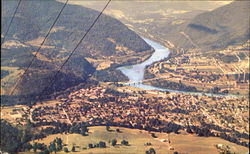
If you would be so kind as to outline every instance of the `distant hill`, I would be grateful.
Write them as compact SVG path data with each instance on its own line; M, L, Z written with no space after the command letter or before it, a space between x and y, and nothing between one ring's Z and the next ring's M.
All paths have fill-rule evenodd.
M191 20L197 15L207 11L213 10L227 4L231 3L233 1L132 1L112 1L112 5L105 10L105 14L107 14L118 19L128 26L128 27L144 37L152 39L164 45L168 45L168 41L172 39L175 40L175 37L179 35L175 33L179 33L178 29L182 24ZM70 1L69 3L80 5L91 8L97 10L101 10L104 5L105 5L106 1ZM62 1L64 0L57 0Z
M229 4L208 12L202 13L198 15L191 20L184 23L178 26L169 28L168 30L165 30L166 35L173 43L179 47L188 48L194 48L196 47L207 50L216 49L221 49L233 44L242 43L249 39L250 34L249 29L249 25L250 21L249 17L250 7L250 1L236 1Z
M244 43L249 37L249 11L250 2L246 1L171 1L137 1L132 3L124 1L116 1L107 9L106 13L120 20L132 29L141 34L157 41L164 45L168 45L168 40L178 48L201 48L202 50L221 49L233 44ZM69 3L86 6L98 10L102 8L105 2L85 1L72 1Z
M79 47L74 55L65 66L58 76L55 84L47 89L48 94L56 91L65 89L85 81L95 72L95 67L86 60L87 57L96 60L108 60L115 64L126 64L133 56L139 54L148 54L152 52L152 48L139 36L125 26L119 21L113 18L103 14ZM20 6L11 26L2 48L1 65L1 94L8 94L20 75L28 65L33 55L39 46L59 12L63 5L63 3L52 0L48 1L22 1ZM76 5L67 5L44 45L37 56L27 75L21 82L14 94L17 95L39 95L42 90L49 85L49 79L53 77L58 69L93 22L100 12ZM7 26L10 21L18 1L12 1L4 0L2 3L2 39L7 29Z

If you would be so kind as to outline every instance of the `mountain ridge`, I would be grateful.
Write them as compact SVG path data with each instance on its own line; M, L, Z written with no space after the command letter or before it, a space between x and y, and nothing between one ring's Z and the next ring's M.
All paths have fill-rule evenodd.
M127 64L132 57L140 55L149 55L153 49L139 36L134 32L130 30L119 21L102 13L97 22L77 49L72 57L60 72L55 84L47 90L47 95L56 91L60 91L86 81L96 70L94 66L88 62L85 58L89 57L98 60L109 60L114 64ZM22 1L3 45L2 52L1 63L5 75L0 80L4 82L1 88L1 95L8 95L14 84L18 79L22 71L27 67L48 30L62 6L64 4L60 2L54 1ZM83 35L85 34L87 30L99 13L99 12L91 9L68 4L65 8L44 44L24 78L20 81L19 85L14 94L17 95L39 95L45 87L49 86L49 81L55 74L65 60ZM2 32L6 31L8 23L12 16L12 12L16 1L7 1L2 1L3 6L2 23ZM110 42L110 37L113 41Z
M226 48L227 46L246 42L249 38L250 35L249 30L249 16L247 12L250 11L249 7L250 3L247 1L236 1L226 5L218 8L214 10L202 13L198 15L191 20L183 24L178 27L178 31L171 32L169 31L170 35L177 34L177 36L177 37L170 36L170 40L172 41L178 46L182 48L194 48L194 46L191 41L190 41L185 37L181 34L178 34L177 33L181 31L185 33L197 46L203 50L220 49Z

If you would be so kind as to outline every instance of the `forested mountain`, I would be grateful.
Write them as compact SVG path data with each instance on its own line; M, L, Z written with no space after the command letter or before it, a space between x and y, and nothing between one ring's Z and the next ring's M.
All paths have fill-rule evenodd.
M249 32L249 25L250 21L249 17L250 7L250 1L236 1L229 4L216 9L212 11L205 12L198 15L191 20L184 23L178 26L173 26L169 28L165 28L164 32L166 35L166 37L179 47L186 48L194 48L198 47L198 48L207 50L214 49L221 49L233 44L246 42L249 38L250 33Z
M132 1L112 1L111 5L106 9L105 13L120 20L125 24L131 29L144 36L144 37L152 39L164 45L168 45L168 41L175 40L175 37L179 35L179 29L183 27L181 25L190 21L197 15L207 11L210 11L232 2L233 1ZM105 5L106 1L71 1L68 3L85 6L97 10L101 10L104 5ZM57 0L62 1L64 0Z
M197 47L203 50L220 49L224 48L229 45L237 43L244 43L249 37L249 11L250 1L219 1L216 2L212 1L144 1L132 2L134 3L116 1L108 8L107 13L120 20L134 30L146 36L156 40L164 45L169 41L174 44L176 48L181 48L188 49ZM70 3L87 6L99 10L104 4L104 2L100 3L84 1L75 1Z
M77 49L75 53L58 75L55 84L49 87L50 80L58 69L66 59L98 15L98 11L74 5L68 4L65 8L40 51L37 55L26 76L21 81L14 94L19 95L28 95L35 94L39 95L42 90L47 87L47 93L49 93L67 88L83 82L93 74L96 68L92 65L99 60L105 61L108 60L112 64L125 64L133 57L139 53L146 55L152 52L152 48L139 36L125 26L119 21L103 14ZM1 80L1 94L8 95L20 76L31 60L33 55L37 50L63 5L63 3L52 0L47 1L22 1L8 33L2 48L1 65L2 63ZM3 38L14 11L17 5L18 1L3 0L2 3L2 31L1 38ZM91 58L91 64L85 58Z

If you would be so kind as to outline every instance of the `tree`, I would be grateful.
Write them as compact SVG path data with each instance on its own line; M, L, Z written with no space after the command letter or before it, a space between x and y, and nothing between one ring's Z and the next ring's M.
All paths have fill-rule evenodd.
M38 151L37 150L37 143L34 143L33 148L34 152Z
M83 136L87 136L86 131L83 129L82 128L80 134Z
M107 131L111 131L110 128L111 127L107 125L106 128Z
M37 149L42 150L44 150L45 145L40 143L37 143Z
M68 148L66 147L64 147L64 152L67 152L65 153L69 152Z
M229 90L224 90L222 93L228 94L229 92Z
M153 138L157 138L158 137L154 134L156 133L151 133L151 135Z
M122 139L121 144L124 145L128 146L129 144L129 142L125 140L123 140Z
M49 154L49 150L47 149L45 149L44 152L44 154Z
M100 144L98 143L93 146L95 147L100 147Z
M69 130L70 135L71 134L74 133L75 129L74 126L71 126Z
M32 145L28 143L24 143L23 145L23 149L24 151L28 150L28 152L31 148L32 150Z
M56 140L57 145L62 145L62 139L57 137Z
M155 150L152 148L150 148L149 151L150 154L156 154Z
M55 142L51 142L49 146L49 151L51 152L55 151L53 152L56 152L56 147Z
M89 143L91 144L88 144L88 148L93 148L93 144Z
M63 150L62 149L62 139L60 138L56 138L55 141L57 144L57 149L56 147L57 151Z
M75 148L74 144L71 150L71 152L76 152Z
M99 144L100 148L105 148L106 147L106 143L102 141L100 141Z
M193 133L192 129L191 129L189 125L186 130L188 133Z
M117 141L118 140L114 139L111 141L111 145L114 146L116 145Z
M219 87L215 87L211 89L212 93L217 93L221 90L220 89Z
M62 149L62 144L58 144L60 145L57 145L57 151L63 150Z

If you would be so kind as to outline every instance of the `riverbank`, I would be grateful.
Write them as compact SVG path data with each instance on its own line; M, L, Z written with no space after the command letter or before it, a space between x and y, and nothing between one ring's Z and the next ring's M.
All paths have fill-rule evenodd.
M155 52L147 59L143 62L138 64L128 66L118 67L117 69L119 70L125 75L129 78L129 82L137 83L142 81L144 78L144 74L146 66L148 66L154 62L161 60L167 57L168 57L170 51L166 48L157 43L145 38L143 38L145 41L155 49Z
M169 57L170 51L165 47L151 40L144 38L145 41L155 49L155 51L150 58L141 63L133 65L120 67L116 68L119 70L126 76L127 76L129 80L130 81L125 84L127 86L131 86L136 88L140 88L144 90L170 91L191 94L198 95L219 96L224 96L237 97L240 95L233 95L225 93L210 91L213 93L211 93L207 91L202 91L199 89L197 90L196 86L192 86L183 84L174 83L173 82L165 80L164 83L156 83L152 84L148 82L145 85L145 70L147 67L151 67L157 65L157 67L162 67L161 62L163 59L167 59L166 61L170 60L166 58L168 58ZM155 77L154 73L151 77ZM170 87L169 83L173 83ZM146 73L147 77L148 77L148 72ZM174 61L172 65L175 65ZM160 69L156 71L161 71L161 69ZM164 86L162 86L162 84L166 85ZM214 88L212 86L211 90ZM166 84L165 83L166 81L168 83ZM181 75L175 77L177 77L177 78Z

